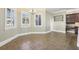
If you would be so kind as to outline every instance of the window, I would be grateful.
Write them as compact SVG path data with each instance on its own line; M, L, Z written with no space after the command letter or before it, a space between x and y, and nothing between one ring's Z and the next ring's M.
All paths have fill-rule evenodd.
M26 27L30 25L30 13L26 12L22 12L21 15L21 25L22 27Z
M37 26L41 26L42 25L41 22L41 15L36 15L35 18L35 25Z
M57 15L59 16L54 16L54 21L57 21L55 22L59 21L63 21L63 15Z
M14 8L6 8L5 11L5 29L8 29L15 28L16 24L16 12Z

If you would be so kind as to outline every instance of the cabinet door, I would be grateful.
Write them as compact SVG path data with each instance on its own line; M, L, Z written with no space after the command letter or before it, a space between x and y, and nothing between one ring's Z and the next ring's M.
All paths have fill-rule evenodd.
M68 14L66 17L66 19L68 23L75 22L76 18L76 15L74 14Z
M71 14L70 17L71 19L70 20L71 22L75 22L77 19L77 14Z
M78 12L76 22L79 22L79 14Z

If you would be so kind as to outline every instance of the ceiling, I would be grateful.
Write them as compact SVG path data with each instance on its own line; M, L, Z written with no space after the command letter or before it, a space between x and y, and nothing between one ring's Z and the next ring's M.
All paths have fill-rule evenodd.
M74 8L47 8L47 10L46 8L47 12L53 13L57 11L61 11L65 10L76 9Z

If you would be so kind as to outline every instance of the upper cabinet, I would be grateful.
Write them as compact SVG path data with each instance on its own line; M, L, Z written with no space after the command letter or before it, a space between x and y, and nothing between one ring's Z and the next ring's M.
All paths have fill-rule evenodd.
M79 13L74 13L76 14L68 14L66 15L66 19L67 23L71 23L69 22L74 23L79 21Z
M79 22L79 14L78 12L76 22Z

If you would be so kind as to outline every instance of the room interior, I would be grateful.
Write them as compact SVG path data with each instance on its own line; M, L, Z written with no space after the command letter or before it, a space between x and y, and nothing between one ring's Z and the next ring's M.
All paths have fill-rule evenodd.
M79 9L77 8L0 8L0 50L78 50L79 45L78 38L79 40L78 36L79 18Z

